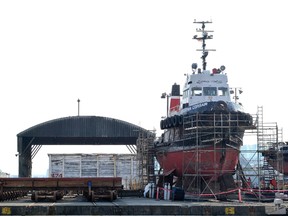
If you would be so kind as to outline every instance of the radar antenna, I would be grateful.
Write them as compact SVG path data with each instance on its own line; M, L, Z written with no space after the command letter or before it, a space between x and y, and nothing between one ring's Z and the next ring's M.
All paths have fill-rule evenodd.
M206 49L206 42L204 42L208 39L213 39L213 35L209 35L209 32L215 32L211 30L205 30L205 24L209 24L213 22L211 21L197 21L195 19L193 23L200 24L202 24L202 28L198 28L197 27L196 32L201 32L202 34L201 36L195 35L194 35L193 39L195 39L199 41L202 41L202 49L196 49L196 51L202 51L202 57L201 55L202 61L203 70L206 70L207 62L206 63L206 58L208 55L209 51L217 51L214 49Z

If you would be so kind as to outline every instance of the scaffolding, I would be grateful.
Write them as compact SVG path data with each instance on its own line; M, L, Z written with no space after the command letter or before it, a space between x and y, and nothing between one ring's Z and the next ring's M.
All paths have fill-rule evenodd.
M211 113L201 114L199 113L183 117L183 130L171 129L174 138L177 133L177 137L181 137L182 147L182 175L181 184L178 180L178 184L187 192L192 194L196 194L200 196L204 194L210 194L215 197L221 192L236 188L233 177L235 173L235 168L236 164L233 164L234 159L230 161L229 157L239 157L239 149L242 144L242 137L244 134L245 130L255 128L252 124L253 120L250 115L244 115L238 112L232 113L218 112L220 113ZM191 149L191 143L193 143L193 149Z
M264 190L270 189L272 180L277 182L277 189L284 189L285 179L283 175L283 154L276 151L283 147L283 134L276 122L264 122L263 115L263 106L257 106L257 114L252 115L235 112L235 113L220 112L216 113L199 113L183 117L183 123L181 127L174 127L165 131L161 139L160 146L161 150L157 150L159 155L163 155L164 160L167 160L165 146L171 143L181 147L181 161L182 165L181 173L176 182L173 180L173 186L182 188L187 193L199 199L207 195L218 199L230 193L237 192L240 188L245 195L245 190L256 188L255 197L260 200L263 198ZM270 162L263 156L265 151L273 149L277 152L274 160L276 165L272 166ZM249 145L246 141L253 138L253 145ZM171 175L176 174L170 171L164 175ZM174 160L175 167L181 167L177 165L178 161ZM164 137L168 137L168 141L163 142ZM229 162L229 156L233 158ZM193 148L190 147L193 142Z
M283 146L283 133L282 129L279 129L276 122L264 122L263 113L263 107L258 105L257 109L256 126L256 130L252 130L247 132L248 136L256 137L255 145L246 145L242 150L240 156L242 167L242 175L245 176L246 180L249 179L249 182L243 182L244 186L246 186L245 184L249 183L248 187L259 189L258 193L261 193L261 190L280 189L284 189L283 167L283 154L281 151L277 151ZM271 164L269 157L265 157L270 155L270 153L274 154L273 162L274 164L274 168ZM274 180L277 184L277 188L273 182Z
M139 162L139 168L140 188L142 188L143 189L148 183L155 182L155 159L154 146L155 134L153 133L146 133L142 132L140 133L136 143L137 151L137 159Z

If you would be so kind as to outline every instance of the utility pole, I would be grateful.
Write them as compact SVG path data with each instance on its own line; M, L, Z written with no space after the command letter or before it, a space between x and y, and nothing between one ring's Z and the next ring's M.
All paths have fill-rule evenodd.
M78 117L80 114L80 99L77 100L78 104Z

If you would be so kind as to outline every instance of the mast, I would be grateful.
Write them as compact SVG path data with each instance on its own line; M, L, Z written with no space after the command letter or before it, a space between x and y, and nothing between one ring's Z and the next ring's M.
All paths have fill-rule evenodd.
M196 51L202 51L202 57L201 55L202 60L202 64L203 70L206 70L206 64L207 66L206 58L208 55L209 51L216 51L216 49L206 49L206 40L211 39L213 39L213 35L209 35L209 32L215 32L212 30L205 30L205 24L210 24L213 22L211 21L197 21L195 19L193 23L200 24L202 24L202 28L198 28L197 27L196 32L201 32L202 34L201 36L195 35L194 35L193 39L195 39L199 41L202 41L202 49L196 49Z

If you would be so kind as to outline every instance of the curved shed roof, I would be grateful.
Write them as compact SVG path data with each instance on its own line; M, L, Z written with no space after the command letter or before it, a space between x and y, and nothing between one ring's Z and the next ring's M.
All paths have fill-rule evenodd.
M21 132L16 136L24 141L26 139L31 140L33 137L33 145L42 144L112 144L136 144L136 141L139 136L139 133L144 133L148 135L152 135L152 132L133 124L120 120L106 117L96 116L74 116L70 117L66 117L52 120L36 125Z

